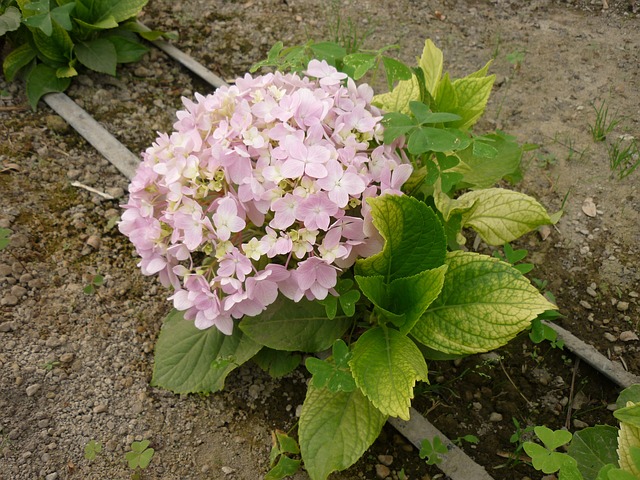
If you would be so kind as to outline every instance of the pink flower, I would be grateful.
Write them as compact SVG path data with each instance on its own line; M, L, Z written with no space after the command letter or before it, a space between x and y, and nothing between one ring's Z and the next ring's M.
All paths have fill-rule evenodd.
M348 203L350 198L359 196L366 188L366 181L350 167L345 170L339 162L335 161L329 161L326 166L328 174L325 178L318 179L317 184L326 191L328 192L328 198L340 208L344 208Z
M224 197L218 204L216 211L212 217L216 232L217 235L220 240L229 240L231 233L239 232L246 227L245 221L237 215L238 211L236 201L230 197Z
M314 230L322 230L326 231L328 229L331 217L337 214L339 207L333 202L329 198L326 193L320 192L310 196L303 201L297 209L297 218L302 221L307 229Z
M282 175L286 178L298 178L307 175L314 178L323 178L328 174L324 164L330 159L331 155L330 150L320 145L314 145L307 148L303 142L291 137L287 137L288 141L284 143L289 156L284 162L281 168Z
M317 257L311 257L299 264L293 275L298 284L300 290L304 291L309 299L316 299L323 300L328 294L329 290L336 286L337 278L337 269Z

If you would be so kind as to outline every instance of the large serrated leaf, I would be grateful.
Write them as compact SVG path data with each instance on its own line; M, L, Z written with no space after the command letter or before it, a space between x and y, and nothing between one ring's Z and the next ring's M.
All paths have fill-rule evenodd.
M301 412L299 428L299 439L302 456L306 470L312 480L324 480L334 471L344 470L357 461L378 436L387 417L374 407L368 399L357 389L351 392L331 392L325 389L317 389L310 385Z
M92 12L95 18L91 18L87 23L98 23L111 16L118 23L122 22L136 16L148 2L148 0L94 0L93 5Z
M373 96L372 104L380 108L386 112L395 112L407 114L411 113L409 105L411 101L420 101L420 87L417 79L413 76L410 80L406 80L400 81L396 87L390 92Z
M284 297L280 297L261 314L254 317L246 317L240 322L239 326L242 331L256 342L276 350L314 352L325 350L331 346L335 340L341 337L351 324L352 320L344 315L338 315L330 321L326 315L325 307L317 302L313 302L303 299L297 303Z
M427 89L431 95L435 98L438 86L442 75L443 67L443 52L429 39L427 39L419 62L419 66L424 71L425 84Z
M518 333L529 326L531 321L542 312L557 308L549 302L513 267L492 257L471 252L456 251L448 253L446 263L449 267L440 296L435 300L410 332L418 341L435 350L449 354L472 354L492 350L505 344Z
M373 223L386 241L382 252L357 262L355 268L355 274L363 276L382 275L385 279L385 284L399 278L413 276L426 270L439 267L443 264L446 251L446 243L443 228L433 210L422 202L408 196L385 195L369 199Z
M409 420L409 411L415 382L419 380L427 380L428 372L426 363L418 347L407 337L396 330L382 327L375 327L364 333L353 345L353 356L349 363L356 384L373 404L377 408L385 414Z
M462 79L458 79L453 82L452 86L456 93L457 101L457 109L453 112L462 116L463 118L450 126L468 130L483 114L496 76L492 75L484 77L467 77Z
M57 63L66 64L72 59L72 53L74 46L72 39L64 29L56 23L53 23L51 36L46 35L41 30L37 29L32 31L34 43L38 51L47 59Z
M13 81L16 75L21 69L27 65L36 57L37 53L31 46L29 43L25 43L8 54L3 63L3 70L6 80L9 82Z
M29 103L33 110L35 111L40 98L47 93L56 92L63 92L70 86L70 78L58 78L56 75L56 69L44 64L38 64L29 73L26 78L26 92Z
M215 328L200 330L190 321L184 319L182 312L173 310L166 319L155 346L155 361L151 385L162 387L177 393L206 393L219 391L223 388L225 379L230 372L251 358L260 350L261 346L253 341L236 328L232 336L227 336Z
M75 52L79 62L88 68L97 72L105 73L110 75L115 76L117 63L117 55L116 48L112 42L104 38L99 38L86 42L82 42L76 45Z
M499 188L492 188L465 193L455 201L462 205L473 204L462 216L462 226L473 228L487 244L496 246L511 242L523 235L534 230L539 226L552 223L550 218L545 208L533 198L523 193Z
M610 464L617 465L617 455L616 451L618 430L614 427L606 425L599 425L594 427L589 427L575 433L567 452L572 457L578 462L578 468L582 474L585 480L595 480L599 472L605 465Z
M473 189L482 189L494 186L497 182L506 177L512 177L520 175L520 166L523 150L521 146L510 137L503 134L490 134L483 137L492 141L487 144L476 142L469 148L455 153L468 168L463 171L463 182ZM478 144L488 145L496 150L496 155L490 158L478 155Z
M626 423L622 421L618 434L618 445L617 454L618 452L619 465L621 469L631 473L640 479L640 469L634 460L633 455L633 449L640 447L640 428Z

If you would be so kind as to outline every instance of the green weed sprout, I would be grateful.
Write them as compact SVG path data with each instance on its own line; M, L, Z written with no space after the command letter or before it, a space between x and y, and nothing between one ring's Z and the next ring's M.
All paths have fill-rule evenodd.
M596 118L594 124L589 126L589 131L594 141L599 142L604 141L609 133L620 123L621 119L615 114L610 117L608 107L604 99L598 108L594 103L591 104L596 114Z
M0 251L4 250L9 244L10 243L10 239L9 237L12 232L11 230L4 228L0 228Z
M149 448L150 440L144 440L139 442L133 442L131 445L131 451L126 453L125 455L129 468L134 469L138 468L143 469L148 467L154 455L155 451L153 448Z
M424 439L421 444L421 448L419 454L420 458L425 460L428 465L436 465L442 462L442 455L448 453L448 449L447 447L438 436L435 436L432 443L428 438Z
M84 287L83 292L88 295L92 295L96 293L97 291L97 287L98 287L104 284L104 277L101 275L94 275L89 283Z
M98 454L102 452L102 444L99 442L94 441L96 440L91 440L85 445L84 452L84 456L86 460L92 461L96 458Z
M624 147L620 138L615 142L607 146L611 172L617 171L618 177L621 180L633 173L640 165L640 147L635 139Z

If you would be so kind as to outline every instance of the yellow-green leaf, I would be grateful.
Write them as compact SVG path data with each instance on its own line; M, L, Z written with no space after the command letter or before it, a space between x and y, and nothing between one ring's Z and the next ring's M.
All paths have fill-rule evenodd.
M444 353L464 355L489 351L504 345L518 333L529 326L531 321L544 311L557 308L539 293L522 274L510 265L492 257L471 252L454 251L447 254L448 269L440 296L434 301L413 328L411 334L416 340L430 348Z
M457 199L458 204L466 206L473 204L463 215L462 226L473 228L488 245L501 245L512 241L542 225L551 224L551 220L545 208L533 198L522 193L500 188L490 188L466 193Z
M420 89L418 81L414 75L410 80L406 80L400 81L396 87L390 92L374 96L372 103L376 106L387 112L398 112L406 114L412 114L408 104L412 101L420 101Z
M376 327L365 332L353 345L353 356L349 363L356 384L366 396L382 413L408 420L410 404L413 397L413 388L417 380L427 380L428 372L426 363L420 351L413 341L395 329L390 328Z
M618 437L618 447L617 451L619 459L619 464L620 468L633 474L640 479L640 470L634 461L631 454L631 447L640 447L640 428L625 422L621 422ZM632 402L628 402L627 406L633 406Z
M309 385L300 418L299 431L300 448L305 467L312 480L324 480L334 471L344 470L357 461L377 438L387 418L357 389L351 392L331 392L326 389L319 389Z
M436 92L443 70L443 53L429 38L425 42L425 46L421 57L419 60L419 65L424 73L426 87L430 94L435 98Z
M456 113L463 117L463 119L450 125L455 128L466 129L472 126L483 114L495 80L495 75L481 77L468 77L454 81L452 86L456 93L457 101L457 109L451 113Z

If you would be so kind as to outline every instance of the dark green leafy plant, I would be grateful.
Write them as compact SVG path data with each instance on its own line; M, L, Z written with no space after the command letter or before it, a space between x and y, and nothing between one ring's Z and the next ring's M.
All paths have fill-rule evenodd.
M12 81L20 75L24 75L28 100L34 110L43 94L67 90L72 78L78 74L78 69L82 67L98 72L115 75L118 64L138 61L149 49L140 42L139 36L150 41L165 34L157 31L148 31L134 20L149 0L39 0L32 2L25 0L2 0L0 11L0 36L6 35L12 48L3 63L3 71L7 81Z
M271 470L265 475L264 480L279 480L294 474L299 470L301 463L301 459L292 457L299 457L300 453L300 449L296 440L284 432L277 430L272 433L272 448L270 454L270 462Z

